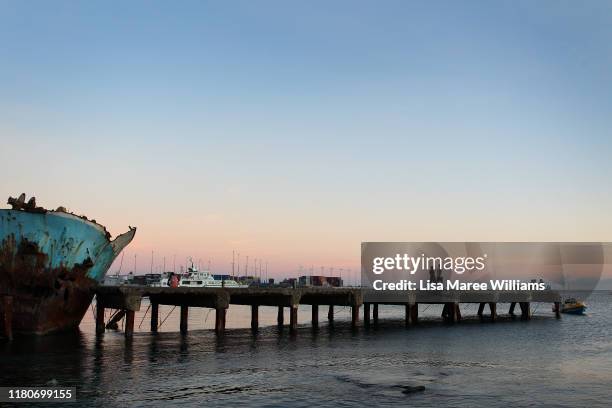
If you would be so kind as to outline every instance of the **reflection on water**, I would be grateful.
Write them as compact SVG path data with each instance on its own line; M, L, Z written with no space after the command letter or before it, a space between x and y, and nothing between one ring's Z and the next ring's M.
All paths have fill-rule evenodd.
M333 328L322 318L319 330L312 330L309 323L309 310L304 307L299 321L305 323L294 336L273 326L261 328L256 335L245 328L230 329L222 338L206 329L205 312L190 312L190 333L185 337L170 329L178 327L177 312L171 315L157 335L148 334L148 318L131 341L126 342L122 333L109 331L101 339L94 336L91 315L83 323L81 332L76 334L21 338L11 343L0 343L0 385L57 385L78 387L77 397L80 402L95 406L166 406L172 402L190 405L265 406L411 405L424 406L528 406L540 404L563 406L607 406L612 382L612 319L609 314L612 298L607 292L594 295L589 300L589 316L565 316L559 321L554 319L548 305L540 306L533 321L482 323L472 319L449 328L438 321L424 321L420 328L403 328L403 307L380 307L381 325L377 328L350 330L348 310L339 312ZM233 305L228 316L234 327L248 326L248 312L241 317ZM274 324L277 310L261 307L260 324ZM441 310L422 307L421 315L438 316ZM463 314L476 313L468 308Z

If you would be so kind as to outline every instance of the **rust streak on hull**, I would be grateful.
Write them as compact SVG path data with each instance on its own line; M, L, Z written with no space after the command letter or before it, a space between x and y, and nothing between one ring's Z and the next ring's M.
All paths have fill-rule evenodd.
M71 268L62 267L54 268L47 268L47 255L38 250L37 245L23 240L18 245L13 238L4 241L0 247L0 287L3 293L13 296L13 332L18 333L25 333L44 334L60 330L76 329L82 319L93 297L93 289L97 283L86 275L92 265L90 261L75 265Z

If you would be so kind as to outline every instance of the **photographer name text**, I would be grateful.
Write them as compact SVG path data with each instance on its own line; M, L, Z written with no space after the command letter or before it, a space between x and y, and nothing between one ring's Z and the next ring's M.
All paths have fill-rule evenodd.
M464 282L457 280L448 280L444 282L432 282L429 280L421 280L415 281L403 279L395 282L386 282L379 279L372 282L372 289L379 291L414 291L418 290L425 291L448 291L452 290L463 291L485 291L489 290L506 291L542 291L547 289L547 285L543 282L525 282L518 280L509 279L493 280L486 282Z

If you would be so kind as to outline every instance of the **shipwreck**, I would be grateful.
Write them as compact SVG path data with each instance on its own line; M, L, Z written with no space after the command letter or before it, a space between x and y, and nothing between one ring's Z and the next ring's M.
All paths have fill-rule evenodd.
M101 281L115 259L135 236L136 228L129 227L129 231L112 239L106 228L95 221L69 212L63 206L51 211L37 206L34 196L29 201L23 194L17 198L9 198L10 209L0 209L0 296L11 302L0 302L0 316L7 312L12 315L12 333L39 334L77 329L92 300L94 287Z

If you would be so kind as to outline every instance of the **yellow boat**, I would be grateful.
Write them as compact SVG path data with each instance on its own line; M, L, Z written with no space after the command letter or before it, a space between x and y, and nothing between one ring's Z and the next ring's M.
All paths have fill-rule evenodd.
M587 307L583 302L579 301L573 298L566 299L561 308L561 313L581 315L585 313Z

